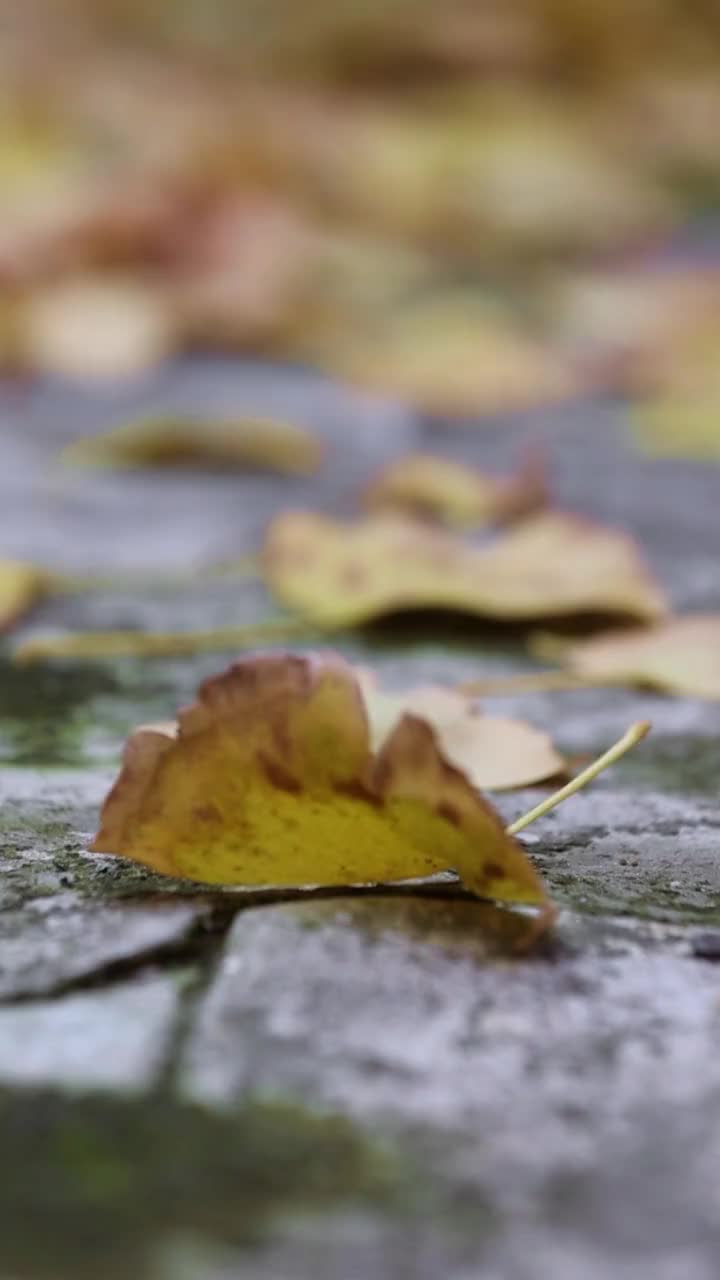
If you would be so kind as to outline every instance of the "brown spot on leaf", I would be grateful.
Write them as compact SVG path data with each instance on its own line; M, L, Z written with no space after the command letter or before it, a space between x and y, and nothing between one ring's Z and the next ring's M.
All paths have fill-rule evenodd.
M213 804L210 803L201 805L194 806L192 812L192 817L202 822L207 822L222 821L222 815L219 809Z
M273 787L296 795L301 793L302 789L301 783L284 769L278 762L267 756L262 752L258 752L257 758L260 766L266 777Z
M333 783L333 790L338 794L362 801L378 808L383 806L384 800L382 796L368 786L360 779L348 779Z
M439 816L458 828L461 824L461 816L458 810L454 805L444 802L436 805L436 811Z
M345 589L352 590L359 589L367 585L369 578L367 570L364 566L356 562L350 562L344 566L339 577L339 582Z
M494 880L497 879L502 879L505 875L505 870L501 865L493 861L490 861L484 864L483 870L488 879Z

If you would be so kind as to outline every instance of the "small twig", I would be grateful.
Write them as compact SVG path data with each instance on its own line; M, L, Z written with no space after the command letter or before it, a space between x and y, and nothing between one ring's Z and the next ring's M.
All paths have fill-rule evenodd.
M493 696L556 691L603 687L616 687L626 683L617 677L588 676L561 670L549 670L536 672L525 672L476 680L463 683L457 686L458 692L474 696Z
M145 573L141 571L103 575L83 574L70 574L49 572L46 576L47 590L50 594L63 595L99 591L171 590L220 578L238 578L244 580L259 576L259 557L253 553L215 564L187 569L170 570L164 573Z
M140 631L81 632L55 636L31 637L18 645L13 654L13 661L18 665L34 663L49 658L81 658L100 659L127 656L178 656L210 651L217 651L251 647L269 641L300 638L315 632L316 628L301 619L274 618L261 623L202 631L145 633Z
M605 769L616 762L629 750L645 737L651 728L650 721L641 721L632 725L619 741L567 784L514 822L506 828L507 834L515 835L539 818L545 815L562 802L583 788Z

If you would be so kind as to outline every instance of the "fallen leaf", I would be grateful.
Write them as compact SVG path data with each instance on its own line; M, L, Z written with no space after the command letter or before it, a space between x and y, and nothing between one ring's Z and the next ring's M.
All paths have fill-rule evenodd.
M542 404L565 400L578 392L579 381L565 358L520 329L517 325L476 302L443 298L442 294L421 305L402 308L377 322L371 335L348 340L330 348L327 359L331 370L362 386L395 394L433 414L471 415L516 411Z
M432 95L388 96L382 99L316 96L314 112L288 113L289 120L274 130L275 155L284 154L284 168L294 169L307 194L330 208L336 219L376 226L397 239L427 244L458 257L507 263L511 255L531 257L541 250L566 254L609 247L671 226L678 213L673 199L650 172L642 172L599 134L598 115L575 96L571 105L517 84L510 94L499 87L465 82L444 93L438 86Z
M10 629L16 621L42 599L48 588L48 575L41 570L29 564L10 560L0 560L0 632Z
M307 474L316 471L321 461L321 445L312 433L293 424L261 419L231 421L199 420L168 417L148 419L122 426L104 434L79 440L63 451L62 458L64 462L113 467L155 467L188 465L264 469L297 474Z
M439 686L422 686L403 693L390 693L379 689L373 673L361 672L358 677L362 689L369 718L372 748L376 751L405 714L417 716L432 727L444 756L479 789L505 790L532 785L567 772L567 763L555 748L549 735L522 720L486 715L472 699L453 690Z
M277 517L269 527L262 556L264 579L280 601L309 621L328 628L362 623L387 613L416 609L444 609L493 618L521 621L545 616L602 613L650 619L666 611L665 597L647 571L632 539L623 532L568 514L553 512L532 517L486 546L476 546L448 532L397 516L380 515L344 524L314 513L290 512Z
M607 247L672 225L675 213L671 196L647 173L641 173L603 140L591 113L582 118L582 109L560 109L546 97L521 92L513 96L496 114L483 112L485 129L478 135L480 120L469 118L466 127L469 205L517 251L556 247L562 251Z
M720 273L704 264L641 264L624 264L622 268L576 272L548 285L542 302L554 337L588 373L590 383L620 388L633 395L656 385L673 359L673 353L717 315L720 304Z
M409 454L386 466L365 492L363 504L371 510L400 510L419 517L429 517L448 525L462 528L505 523L545 505L547 500L547 487L543 469L536 457L530 457L514 476L503 478L484 473L476 468L441 457L423 454Z
M644 450L652 454L704 458L720 457L720 284L716 273L708 273L715 287L712 306L694 318L694 323L676 332L672 341L655 353L655 361L645 380L646 397L632 407L630 419L636 441Z
M715 61L693 60L688 64L672 66L646 53L642 60L619 94L612 93L612 109L616 114L616 127L630 143L645 168L648 164L697 191L703 190L716 183L718 171L717 135L720 118L720 88ZM667 34L673 34L671 23Z
M142 373L169 355L175 343L174 321L161 289L135 280L125 280L109 276L72 279L35 289L21 305L19 325L23 358L31 370L81 379L122 378Z
M506 834L500 817L460 771L443 757L432 728L420 717L404 713L376 752L372 750L362 691L351 667L336 655L300 656L276 654L248 658L201 685L197 701L180 713L177 725L140 727L127 741L122 771L103 806L100 829L91 846L93 851L126 855L161 872L211 883L255 885L351 884L416 878L455 868L468 889L484 898L537 905L549 919L553 913L538 875L519 844Z
M77 132L66 113L56 111L52 116L37 102L34 110L27 110L28 103L13 107L3 66L3 109L0 124L0 191L2 195L2 224L0 228L0 279L4 282L27 283L57 270L59 264L67 270L70 242L80 222L96 201L99 175L86 139ZM117 200L117 173L114 193Z
M216 349L264 349L281 350L288 345L290 333L301 324L307 308L308 279L317 253L317 233L289 204L243 194L213 207L204 218L194 218L185 241L179 247L180 264L173 283L173 299L186 342L194 346Z
M590 681L648 686L675 694L720 700L720 614L692 614L667 619L652 626L632 631L620 630L607 632L587 641L567 644L552 637L551 644L542 636L533 645L535 653L559 657L568 671Z
M286 326L285 334L289 349L298 361L318 364L332 372L340 368L350 335L371 333L392 312L405 304L408 296L437 285L437 261L433 254L403 243L391 242L359 232L322 226L314 229L315 247L310 261L301 306L296 312L294 326Z
M646 403L638 403L630 408L630 421L634 439L639 448L650 455L698 459L716 459L720 457L720 387L693 395L671 394Z

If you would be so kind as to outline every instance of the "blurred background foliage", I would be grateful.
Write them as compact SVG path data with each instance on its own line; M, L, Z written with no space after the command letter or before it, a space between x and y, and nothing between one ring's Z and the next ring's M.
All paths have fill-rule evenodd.
M6 373L40 370L82 377L131 374L171 354L192 349L248 351L315 365L370 387L394 391L432 411L460 413L502 410L610 386L641 395L706 396L720 349L720 276L711 242L720 189L720 5L711 0L392 0L73 0L5 0L0 29L0 353ZM703 259L676 252L700 220L711 241ZM667 373L668 348L677 373Z

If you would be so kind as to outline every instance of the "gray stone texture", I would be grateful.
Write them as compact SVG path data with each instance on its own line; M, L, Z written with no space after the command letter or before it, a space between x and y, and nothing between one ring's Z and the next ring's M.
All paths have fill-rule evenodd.
M54 1280L135 1276L140 1280L475 1280L712 1280L720 1270L720 973L712 958L720 955L719 705L618 689L495 698L490 709L519 714L551 730L561 749L577 754L602 750L634 719L652 719L653 733L625 762L526 834L561 911L556 937L530 959L518 955L523 919L469 899L449 879L428 890L302 895L221 891L167 881L123 861L85 853L126 732L138 722L171 716L203 679L237 655L228 653L164 661L68 662L18 670L0 656L0 999L0 1276ZM55 627L202 627L257 619L275 611L259 583L202 580L202 563L253 550L270 515L291 504L342 512L381 462L414 446L506 470L528 444L545 447L558 503L635 532L678 609L720 609L720 467L642 458L628 448L623 407L590 402L478 426L422 421L392 402L352 395L311 374L208 359L175 366L134 386L101 393L47 383L0 395L2 553L77 571L198 568L197 581L182 589L105 591L49 600L20 625L17 636ZM61 471L52 462L61 443L132 415L167 409L280 414L317 429L327 442L328 461L320 477L301 481L233 475L99 475ZM457 620L424 619L333 638L350 659L374 663L390 685L460 679L527 666L520 633ZM509 821L539 798L531 790L497 798Z

